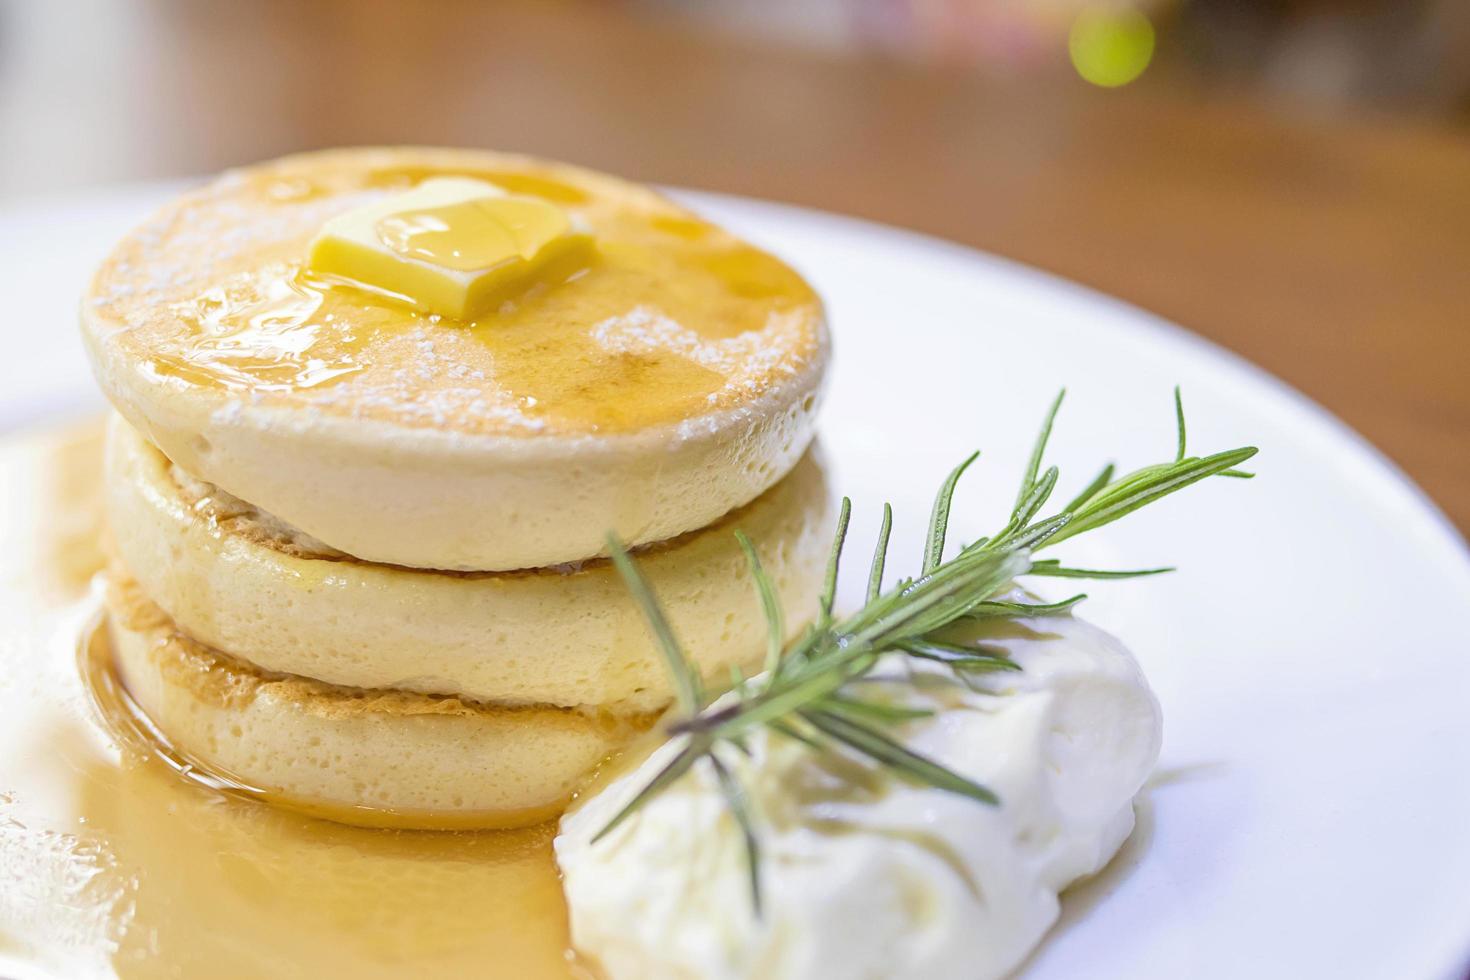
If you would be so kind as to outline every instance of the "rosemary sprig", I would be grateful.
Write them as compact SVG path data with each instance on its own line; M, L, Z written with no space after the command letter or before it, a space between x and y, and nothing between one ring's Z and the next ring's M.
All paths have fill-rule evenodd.
M1250 477L1236 468L1258 452L1250 446L1199 457L1188 456L1182 396L1174 391L1177 434L1174 459L1117 477L1111 463L1057 514L1038 518L1058 485L1057 467L1040 468L1065 391L1052 402L1024 472L1011 515L997 531L944 558L951 503L958 481L980 454L974 452L950 472L935 495L918 578L904 578L882 589L893 513L887 504L869 572L865 605L843 618L834 618L833 603L851 506L844 497L814 624L784 649L784 620L777 593L748 537L737 531L768 626L765 670L749 680L735 673L731 693L718 701L710 697L633 559L615 536L608 539L609 554L646 618L673 678L677 701L665 729L683 744L675 755L592 840L603 837L703 760L710 766L744 840L753 906L761 910L758 816L736 772L720 755L726 749L745 750L744 735L761 726L820 751L840 747L904 778L996 806L1000 802L990 789L908 748L884 730L930 713L864 699L858 682L889 654L942 664L960 675L1021 669L1000 651L944 640L945 629L961 621L1066 614L1087 595L1050 603L1005 598L1019 576L1117 579L1161 574L1171 568L1116 571L1082 569L1035 557L1037 551L1104 526L1210 476Z

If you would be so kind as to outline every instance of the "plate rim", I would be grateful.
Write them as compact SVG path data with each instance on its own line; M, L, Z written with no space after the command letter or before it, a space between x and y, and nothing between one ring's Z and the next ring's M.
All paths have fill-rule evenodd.
M1436 502L1394 459L1337 415L1287 381L1231 349L1157 313L1098 289L1015 259L918 230L810 207L753 197L674 186L658 185L676 198L696 206L706 202L728 210L752 209L802 221L825 223L899 241L907 245L941 252L957 259L982 262L1000 275L1026 281L1031 290L1055 293L1073 303L1106 307L1117 317L1108 327L1163 341L1196 360L1208 361L1234 375L1236 381L1257 387L1329 437L1347 445L1395 491L1406 496L1442 543L1450 545L1467 577L1466 584L1470 589L1470 542Z

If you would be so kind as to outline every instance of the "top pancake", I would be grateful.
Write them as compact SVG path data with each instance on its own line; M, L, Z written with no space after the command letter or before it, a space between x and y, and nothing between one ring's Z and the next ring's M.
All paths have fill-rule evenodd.
M577 560L598 554L609 529L637 543L690 530L753 498L790 468L807 444L828 345L820 301L790 267L645 188L575 167L485 152L426 149L367 149L302 155L231 173L168 206L123 240L101 266L83 303L83 327L99 380L118 408L183 468L242 497L331 545L360 558L427 567L496 569ZM437 317L313 275L304 268L309 243L325 220L436 176L467 176L554 202L591 230L597 245L583 268L559 286L537 285L473 322ZM471 495L449 486L464 479L475 485ZM615 503L588 508L594 492ZM414 472L434 484L415 488Z

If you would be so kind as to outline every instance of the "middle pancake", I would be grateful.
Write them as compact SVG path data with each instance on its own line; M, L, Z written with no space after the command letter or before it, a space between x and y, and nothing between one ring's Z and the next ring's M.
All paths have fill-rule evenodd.
M659 709L673 696L664 668L640 612L610 562L601 558L573 567L485 573L439 572L359 561L313 541L215 487L191 479L127 424L114 416L108 432L107 485L109 520L119 556L147 593L189 636L260 667L346 686L457 695L504 704L542 704L636 712ZM828 492L822 466L810 451L787 477L756 500L704 529L638 551L639 563L688 652L708 678L726 681L732 664L749 671L758 666L764 649L765 625L735 530L743 530L753 541L787 611L788 630L793 636L814 609L830 541Z

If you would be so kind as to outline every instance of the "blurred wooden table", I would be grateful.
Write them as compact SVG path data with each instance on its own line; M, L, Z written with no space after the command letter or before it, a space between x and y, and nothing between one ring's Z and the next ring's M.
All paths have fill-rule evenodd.
M466 0L227 3L163 0L65 15L66 3L0 6L11 62L0 79L1 193L132 177L196 173L296 149L335 144L410 142L487 145L567 158L637 178L761 196L865 216L962 241L1060 273L1172 318L1261 364L1328 406L1396 459L1466 529L1470 529L1470 135L1417 124L1280 118L1247 104L1195 100L1153 80L1110 94L1077 83L1027 90L888 63L846 59L658 27L610 5L517 7Z

